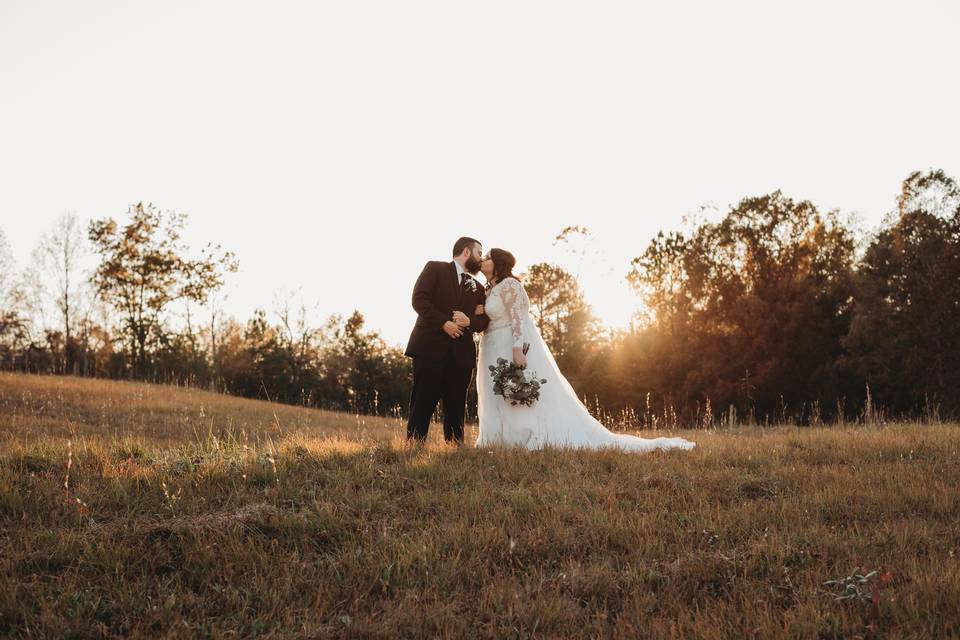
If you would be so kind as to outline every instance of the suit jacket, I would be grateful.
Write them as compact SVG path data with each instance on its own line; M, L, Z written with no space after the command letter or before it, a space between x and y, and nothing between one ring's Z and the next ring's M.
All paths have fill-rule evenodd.
M409 339L405 353L407 356L443 359L452 349L458 361L464 366L474 366L476 359L476 350L473 333L485 331L490 321L485 314L474 314L476 306L484 304L486 297L484 287L474 279L477 291L472 291L469 286L460 286L456 266L453 261L448 262L430 261L424 267L415 284L412 297L412 305L418 317ZM457 310L462 311L471 319L470 326L464 329L461 338L452 339L441 329L445 322L452 320L452 313Z

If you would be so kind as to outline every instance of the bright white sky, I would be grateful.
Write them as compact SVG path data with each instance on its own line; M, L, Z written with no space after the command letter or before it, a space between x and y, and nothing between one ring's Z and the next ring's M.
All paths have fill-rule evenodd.
M681 217L710 202L722 209L744 197L782 188L789 196L860 215L870 227L892 208L899 184L911 170L938 167L960 177L960 5L948 1L566 2L415 2L178 2L0 0L0 224L22 266L41 233L67 209L84 218L124 215L128 205L141 200L190 215L187 238L195 248L211 239L238 253L242 269L229 279L227 311L244 321L256 306L273 309L276 291L292 292L312 309L317 323L329 314L360 309L391 343L404 343L415 316L408 302L413 282L426 259L448 259L452 242L463 233L515 252L522 267L546 259L575 269L597 314L614 326L624 324L635 301L622 284L628 265L659 229L678 227ZM561 228L578 223L593 230L595 255L579 267L551 242Z

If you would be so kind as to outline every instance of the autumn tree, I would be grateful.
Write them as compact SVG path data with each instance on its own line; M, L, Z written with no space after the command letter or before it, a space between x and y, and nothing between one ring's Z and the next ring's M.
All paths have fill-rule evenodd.
M12 311L11 307L11 296L14 288L16 276L15 275L16 265L8 242L5 233L0 228L0 310L5 312Z
M29 338L27 323L21 312L20 305L20 298L16 280L16 265L4 232L0 228L0 365L7 369L16 366L17 355L21 353Z
M321 352L321 397L335 399L343 408L368 413L380 414L388 412L398 407L406 408L409 398L412 371L409 360L400 349L388 345L377 332L366 329L364 316L358 311L354 311L347 319L334 315L323 329L324 346Z
M74 327L78 319L78 307L80 303L82 287L85 280L80 272L82 260L86 251L86 240L81 223L75 215L69 212L62 215L55 223L51 230L43 234L32 255L34 264L39 273L41 286L40 291L52 300L58 314L63 343L61 368L67 372L72 369L75 358Z
M960 247L960 185L941 170L912 173L903 183L896 212L871 242L859 266L852 326L844 342L849 352L845 362L870 384L877 401L899 412L914 412L939 404L950 414L960 413Z
M122 329L128 342L135 376L142 377L147 373L149 347L163 336L163 312L175 301L188 300L203 304L210 292L222 286L224 272L236 270L237 264L231 252L221 252L219 246L207 245L199 259L188 259L181 235L186 219L186 215L160 211L151 204L138 203L128 209L129 221L122 228L112 217L95 220L89 224L88 236L101 260L92 278L98 294L118 312L122 319Z
M645 336L646 341L662 350L650 363L687 403L704 401L707 396L720 405L735 404L743 411L756 411L758 418L785 414L788 409L798 416L814 403L826 404L834 400L840 385L835 365L848 325L854 243L850 230L839 221L836 212L822 213L809 201L794 201L778 191L768 195L744 199L717 223L704 222L691 233L659 234L636 260L628 278L652 313L652 325L659 337Z
M599 327L590 307L586 302L581 288L574 276L559 266L545 262L532 265L521 277L531 304L531 314L544 340L557 360L558 364L568 377L576 375L591 347L598 338Z

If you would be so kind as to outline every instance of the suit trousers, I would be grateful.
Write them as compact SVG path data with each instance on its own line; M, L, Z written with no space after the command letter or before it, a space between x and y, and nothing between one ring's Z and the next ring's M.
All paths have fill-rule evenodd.
M413 384L407 428L407 440L424 441L427 437L430 421L438 403L442 400L444 440L462 445L464 438L464 420L467 392L473 371L473 366L466 367L457 361L452 349L441 359L427 358L419 356L413 358Z

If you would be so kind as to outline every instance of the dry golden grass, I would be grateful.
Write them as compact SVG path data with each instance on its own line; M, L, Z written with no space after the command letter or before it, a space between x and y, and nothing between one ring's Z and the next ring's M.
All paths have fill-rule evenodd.
M401 422L286 407L165 387L63 378L0 375L0 635L18 637L606 637L742 638L957 637L960 633L960 429L955 425L896 425L812 429L786 428L680 432L698 442L697 450L643 455L601 452L448 449L435 440L421 451L404 447ZM843 587L826 581L877 571L840 601Z
M202 440L211 433L246 432L250 438L283 437L296 431L319 437L337 436L357 440L389 440L395 436L398 419L373 418L244 399L197 390L141 383L0 373L0 417L3 421L0 443L33 441L40 437L47 439L139 439L156 444L175 444L187 439Z

